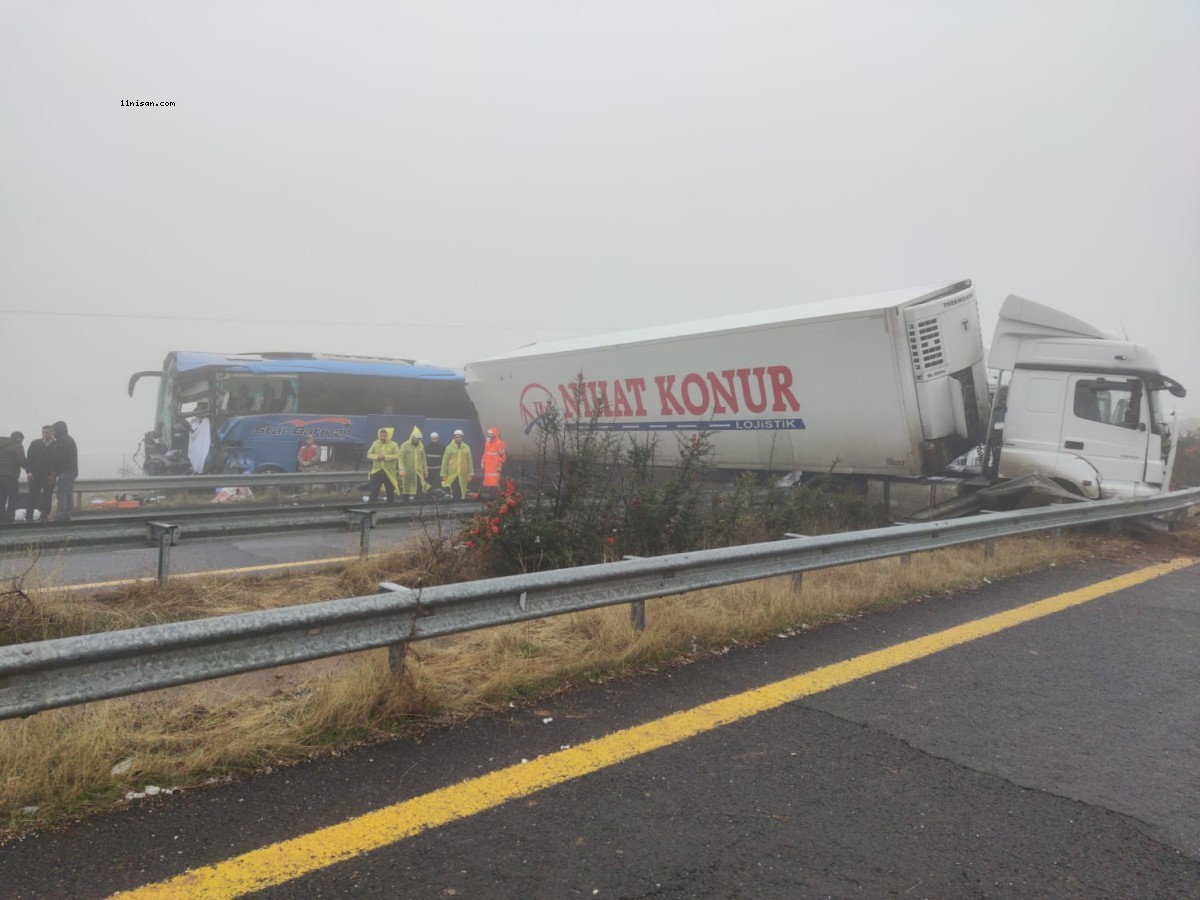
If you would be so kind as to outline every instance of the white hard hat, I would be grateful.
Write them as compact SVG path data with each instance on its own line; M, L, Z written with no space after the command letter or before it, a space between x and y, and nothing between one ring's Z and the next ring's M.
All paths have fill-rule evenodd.
M463 436L464 432L460 429L456 429L453 433L453 436L458 437Z
M439 436L437 432L431 432L431 436L430 434L431 439L437 439Z

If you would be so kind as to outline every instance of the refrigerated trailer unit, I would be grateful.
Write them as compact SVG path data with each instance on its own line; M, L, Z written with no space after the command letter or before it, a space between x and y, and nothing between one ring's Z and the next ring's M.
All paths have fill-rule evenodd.
M659 435L658 460L668 464L678 456L674 435L708 431L713 437L716 465L722 468L885 475L930 475L984 436L988 401L984 350L973 288L967 282L873 295L525 347L466 367L467 391L485 425L498 424L509 441L510 454L528 449L547 410L553 405L565 422L643 436Z

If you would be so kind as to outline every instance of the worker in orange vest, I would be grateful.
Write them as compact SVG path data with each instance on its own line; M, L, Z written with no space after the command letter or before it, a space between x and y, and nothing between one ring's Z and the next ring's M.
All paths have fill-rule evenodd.
M498 428L494 427L489 429L485 435L485 445L482 456L481 464L483 472L482 493L486 496L497 496L500 492L500 480L503 467L507 457L505 444L501 438Z

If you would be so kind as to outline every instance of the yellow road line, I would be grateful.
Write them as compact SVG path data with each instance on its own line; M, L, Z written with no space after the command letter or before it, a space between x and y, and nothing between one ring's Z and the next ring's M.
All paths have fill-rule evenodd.
M1081 604L1148 581L1196 563L1194 559L1177 559L827 666L620 731L559 752L443 788L289 840L282 841L182 875L113 896L125 898L231 898L285 882L423 832L605 768L788 703Z
M220 569L171 574L171 579L190 578L225 575L236 575L291 568L327 565L358 560L360 558L356 555L321 559ZM110 581L56 586L46 586L46 590L70 591L116 587L146 582L157 581L157 576L148 576Z

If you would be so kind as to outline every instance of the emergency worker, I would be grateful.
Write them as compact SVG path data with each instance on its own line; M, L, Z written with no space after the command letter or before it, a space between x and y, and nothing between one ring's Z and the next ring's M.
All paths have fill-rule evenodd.
M482 485L483 494L494 496L499 494L501 473L503 466L506 461L506 447L500 436L498 428L494 427L488 430L485 436L485 445L481 460L481 467L483 472Z
M439 476L440 474L444 446L440 441L439 435L437 431L430 433L429 442L425 448L428 467L430 471L434 472L435 476Z
M471 449L463 440L463 430L455 430L452 441L445 449L440 470L442 488L450 490L453 499L466 499L470 479L474 478L474 473Z
M368 457L371 461L369 502L373 504L378 501L380 490L385 491L387 504L392 504L399 489L398 478L404 474L399 470L400 448L392 439L394 429L390 427L379 428L378 438L368 450Z
M414 426L409 439L400 448L400 467L403 473L403 491L406 502L410 502L429 488L428 477L428 467L425 448L422 440L423 436L418 427Z

